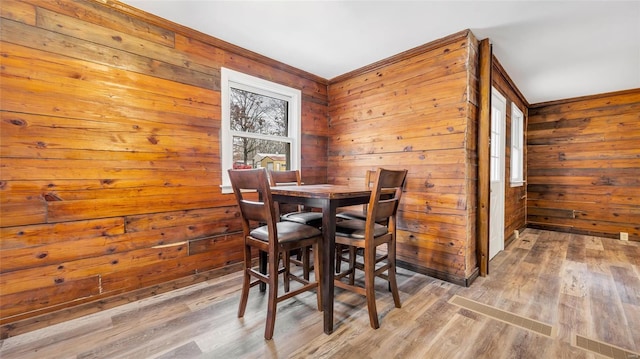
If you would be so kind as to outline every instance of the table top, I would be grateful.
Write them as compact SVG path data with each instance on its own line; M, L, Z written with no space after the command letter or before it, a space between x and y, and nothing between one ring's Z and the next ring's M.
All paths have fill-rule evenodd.
M369 189L364 186L350 186L342 185L320 184L315 184L311 185L295 185L277 186L271 187L271 191L272 195L301 197L310 198L335 199L361 197L367 197L371 195L371 189Z

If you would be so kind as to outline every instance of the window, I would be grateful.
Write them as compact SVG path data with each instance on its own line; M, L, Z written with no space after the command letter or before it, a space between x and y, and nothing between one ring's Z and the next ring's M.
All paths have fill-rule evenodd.
M513 102L511 106L511 172L510 179L511 187L522 186L524 182L524 172L523 174L524 166L523 162L524 148L524 118L523 113Z
M221 68L221 105L222 119L221 136L222 193L232 193L231 186L227 171L232 168L275 168L280 170L299 169L301 148L300 140L301 106L301 91L228 69Z
M492 90L491 110L490 159L490 178L491 182L500 182L504 184L505 162L505 135L506 100L502 94L494 88Z

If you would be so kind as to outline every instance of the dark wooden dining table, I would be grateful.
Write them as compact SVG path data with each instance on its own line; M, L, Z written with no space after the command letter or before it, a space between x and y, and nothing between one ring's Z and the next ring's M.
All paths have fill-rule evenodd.
M327 184L315 184L313 185L305 185L277 186L271 187L272 198L276 201L285 203L300 204L308 207L321 208L323 215L322 224L323 240L321 244L322 264L323 271L321 281L321 289L324 320L324 332L330 335L333 331L334 284L335 264L335 239L336 217L337 208L341 207L368 203L372 192L364 186L359 187Z

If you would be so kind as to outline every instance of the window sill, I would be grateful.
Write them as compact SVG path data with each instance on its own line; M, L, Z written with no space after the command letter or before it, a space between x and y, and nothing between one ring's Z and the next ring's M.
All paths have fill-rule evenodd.
M520 182L510 182L510 187L520 187L524 186L525 182L526 181L522 181Z

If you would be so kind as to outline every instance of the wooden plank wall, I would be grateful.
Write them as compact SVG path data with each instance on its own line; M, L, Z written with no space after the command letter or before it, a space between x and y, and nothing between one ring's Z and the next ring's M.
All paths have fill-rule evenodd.
M620 232L628 232L630 240L640 241L640 89L532 105L529 110L528 139L528 182L527 221L529 227L540 228L618 238Z
M492 85L507 99L506 124L505 163L505 230L504 237L506 242L513 239L515 230L523 230L526 226L526 185L520 186L512 187L510 183L511 167L511 131L512 127L511 110L512 102L523 112L526 129L527 117L528 103L515 84L502 66L497 58L493 57L492 62ZM527 153L525 148L524 155L524 172L526 182L527 168L526 170ZM525 130L525 144L527 135Z
M76 1L2 0L0 136L0 217L0 314L4 337L17 328L7 323L156 285L149 295L191 283L183 278L205 278L202 273L241 261L239 215L232 194L221 194L220 141L220 70L223 66L302 90L303 178L306 183L322 183L327 181L327 81L235 46L169 22L114 1Z
M464 284L477 268L475 248L476 166L476 143L477 41L469 30L462 32L406 52L331 80L329 86L329 113L330 127L328 165L330 182L345 184L364 181L365 170L380 167L408 169L407 182L399 210L398 259L409 266L437 277Z

